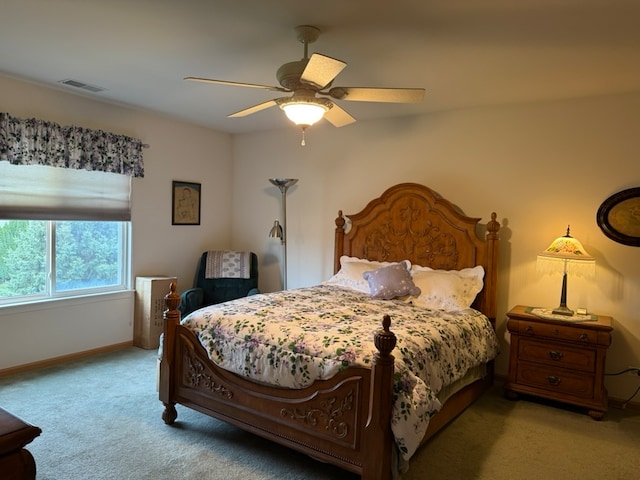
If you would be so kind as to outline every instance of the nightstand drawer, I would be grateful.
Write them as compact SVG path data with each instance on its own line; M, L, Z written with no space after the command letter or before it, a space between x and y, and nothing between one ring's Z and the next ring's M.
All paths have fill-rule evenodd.
M569 327L561 325L535 322L518 321L518 332L525 335L550 338L556 340L561 340L581 343L582 344L588 344L597 345L599 338L598 332L594 330L585 329L574 326ZM609 344L611 340L608 340L605 345ZM601 339L602 342L607 339Z
M595 372L596 358L596 353L595 349L587 348L573 347L559 343L548 343L529 338L521 338L518 345L518 358L521 360L538 362L563 368L569 368L591 373Z
M594 380L593 376L575 374L559 368L543 367L537 365L524 362L518 364L517 379L517 384L526 385L542 389L585 399L591 399L594 395Z

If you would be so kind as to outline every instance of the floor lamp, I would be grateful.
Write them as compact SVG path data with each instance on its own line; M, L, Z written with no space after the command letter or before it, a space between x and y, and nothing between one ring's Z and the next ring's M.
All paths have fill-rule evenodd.
M283 290L287 290L287 235L286 212L286 196L288 188L297 183L298 179L271 178L269 181L280 189L282 197L282 218L283 222L281 226L279 222L276 218L273 226L270 231L269 237L276 238L280 238L283 249Z

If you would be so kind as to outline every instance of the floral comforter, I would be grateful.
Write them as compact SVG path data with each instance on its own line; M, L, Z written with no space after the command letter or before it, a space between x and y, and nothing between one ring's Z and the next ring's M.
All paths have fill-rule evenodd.
M318 379L327 379L348 366L370 366L376 349L373 340L373 333L380 328L383 315L388 313L392 318L391 328L399 341L393 353L395 360L394 405L392 428L402 458L408 460L418 447L428 425L429 417L442 407L436 395L444 387L463 377L467 370L493 359L498 354L498 340L487 318L475 310L448 312L425 309L400 300L375 300L368 295L337 286L319 285L310 287L253 296L200 309L183 319L182 323L194 331L214 362L225 369L258 381L289 388L304 388Z

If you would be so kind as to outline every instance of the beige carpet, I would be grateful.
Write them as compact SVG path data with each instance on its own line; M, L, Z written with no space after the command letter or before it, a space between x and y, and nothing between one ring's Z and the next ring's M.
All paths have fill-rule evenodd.
M161 420L162 407L155 392L156 372L155 352L130 348L89 359L0 379L0 406L41 427L44 433L28 446L37 461L38 480L172 480L185 479L298 480L357 479L351 475L187 409L179 407L176 427L167 427ZM504 399L500 385L496 386L419 451L403 480L480 479L563 480L629 480L640 478L640 413L612 408L601 422L595 422L581 411L522 400L514 402Z

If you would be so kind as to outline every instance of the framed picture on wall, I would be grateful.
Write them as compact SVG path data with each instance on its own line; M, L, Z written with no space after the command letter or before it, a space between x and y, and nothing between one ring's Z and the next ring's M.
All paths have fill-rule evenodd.
M200 225L201 201L201 184L181 181L172 181L172 225Z
M622 244L632 246L640 246L640 187L636 187L621 191L609 197L602 203L597 212L596 217L598 225L606 236L615 241Z

